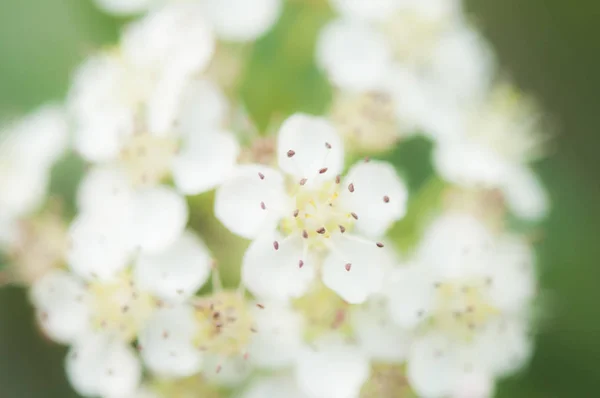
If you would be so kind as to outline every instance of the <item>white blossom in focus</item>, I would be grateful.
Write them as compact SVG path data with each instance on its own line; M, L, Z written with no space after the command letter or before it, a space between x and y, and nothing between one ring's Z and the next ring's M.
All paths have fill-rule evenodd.
M277 153L279 170L264 166L254 165L240 166L236 175L217 190L215 205L215 215L229 230L243 237L254 240L245 255L242 267L243 282L250 291L261 298L282 299L301 296L309 288L317 272L321 272L324 283L350 303L360 303L380 288L383 276L382 267L385 255L384 245L378 240L394 222L403 217L406 211L407 189L390 164L375 161L358 163L351 168L345 178L341 178L344 154L341 140L336 131L326 119L297 114L284 121L279 133Z

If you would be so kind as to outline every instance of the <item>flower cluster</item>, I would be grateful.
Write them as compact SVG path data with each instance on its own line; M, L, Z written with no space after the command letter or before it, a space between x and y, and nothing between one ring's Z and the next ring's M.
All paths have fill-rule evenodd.
M493 396L495 381L523 367L533 351L533 313L537 290L536 259L531 237L508 222L512 216L530 223L544 218L549 206L545 191L528 164L544 152L536 108L506 82L495 78L492 52L467 19L458 0L329 0L338 16L321 30L315 59L334 87L334 99L327 115L290 114L271 135L251 133L239 99L214 72L222 42L249 42L267 33L285 5L279 0L223 0L149 1L97 0L100 7L115 14L140 16L125 27L117 44L89 57L76 71L64 106L47 106L19 123L9 124L0 152L0 244L11 263L7 279L28 286L41 331L50 339L70 347L64 363L69 382L81 396L107 398L182 398L186 397L297 398L484 398ZM410 170L401 170L379 156L417 133L432 141L435 189L409 193ZM87 164L76 193L76 214L72 218L47 194L51 168L68 147ZM218 253L237 251L233 241L244 247L239 263L223 264ZM225 227L231 235L222 243L205 232ZM233 286L220 279L227 271L241 277Z

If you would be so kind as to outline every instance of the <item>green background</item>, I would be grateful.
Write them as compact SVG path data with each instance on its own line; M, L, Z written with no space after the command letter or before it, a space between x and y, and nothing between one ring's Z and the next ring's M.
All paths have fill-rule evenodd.
M505 0L499 1L471 0L469 6L477 22L495 47L504 73L515 81L522 90L538 98L545 111L556 138L551 157L536 165L553 199L553 213L544 226L544 238L540 244L541 274L545 307L536 351L530 367L501 385L499 397L556 398L600 396L600 223L599 140L600 110L600 3L593 0ZM122 20L116 20L100 13L86 0L1 0L0 5L0 118L25 112L46 101L64 97L72 68L88 54L115 39ZM241 90L243 97L255 99L248 107L262 127L272 119L295 110L323 112L330 94L322 77L310 62L317 28L328 18L327 9L316 0L298 0L289 3L281 23L254 47ZM21 288L0 289L0 398L68 398L76 396L66 384L62 364L64 349L41 338L34 327L32 311ZM413 143L415 150L397 151L398 164L422 164L423 145ZM63 187L66 167L57 172L55 186Z

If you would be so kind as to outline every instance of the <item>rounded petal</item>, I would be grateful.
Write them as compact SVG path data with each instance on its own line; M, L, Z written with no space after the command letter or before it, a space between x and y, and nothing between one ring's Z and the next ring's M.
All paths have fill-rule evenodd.
M207 280L211 269L211 256L203 242L192 232L186 231L178 240L164 250L154 254L142 253L138 259L134 271L135 279L139 288L152 293L160 299L171 301L182 301L194 295Z
M86 173L80 184L77 193L77 207L80 212L92 214L99 217L105 217L113 219L121 219L127 216L131 210L133 191L125 174L116 168L108 167L97 167Z
M280 129L278 137L277 156L280 169L286 173L295 176L299 179L307 178L309 183L325 178L332 179L342 171L344 159L344 147L340 136L331 123L324 118L311 116L304 114L294 114L284 121ZM327 172L321 173L322 169Z
M326 26L321 32L317 45L317 62L321 68L325 70L331 81L342 88L354 91L366 91L380 88L383 82L382 78L391 66L391 52L384 36L380 33L366 25L356 21L348 20L337 20Z
M214 38L208 26L204 22L203 11L197 3L191 2L176 2L157 9L138 21L128 26L121 38L121 47L125 58L133 64L141 68L152 68L161 67L177 71L184 75L200 71L208 65L214 51Z
M120 0L94 0L98 7L107 12L111 14L121 16L125 16L137 14L147 10L152 4L156 3L156 0L130 0L126 1Z
M315 276L315 260L312 254L304 250L302 238L292 238L284 239L278 235L265 235L255 240L245 253L242 265L242 281L249 291L261 298L280 300L300 296L308 290ZM302 260L302 267L299 266Z
M451 394L454 386L458 365L452 352L449 347L448 343L443 337L433 334L417 339L413 344L411 348L408 360L407 376L411 386L416 393L421 397L428 398L444 398Z
M185 87L189 80L187 71L178 65L173 65L165 69L153 88L152 92L148 99L146 106L146 125L149 133L154 135L163 136L172 132L175 127L180 105Z
M377 247L375 243L364 243L342 237L332 242L335 248L330 252L323 264L322 275L323 283L346 301L352 304L358 304L366 301L369 296L380 291L383 285L384 270L385 264L389 257L385 253L386 249Z
M201 134L188 136L184 144L183 150L173 159L172 171L174 180L177 187L181 192L187 195L195 195L214 188L226 180L233 173L238 155L240 150L239 145L234 135L228 132L220 131L208 131Z
M143 360L151 371L166 377L185 377L190 376L198 372L202 364L202 355L198 348L194 346L193 341L199 329L192 307L185 305L169 308L159 309L148 322L139 337L139 342L142 348L141 353Z
M134 199L134 207L132 217L132 237L135 245L146 252L153 253L160 252L175 242L182 235L188 220L188 210L186 200L174 191L165 187L154 187L139 191Z
M82 213L71 223L68 234L70 244L67 253L67 262L71 270L83 278L90 280L98 279L107 280L112 278L128 265L132 249L127 236L121 225L101 217L92 216Z
M230 231L247 239L253 239L263 232L275 230L277 224L288 205L288 198L285 192L284 179L280 173L267 167L255 165L239 167L232 178L227 181L217 190L215 200L215 215ZM261 208L263 202L266 209Z
M142 369L136 354L132 348L125 343L110 338L104 335L89 335L76 342L72 347L66 358L66 369L68 378L75 390L82 395L90 397L103 396L126 396L135 392L141 379Z
M36 308L37 316L41 327L50 338L61 343L69 343L87 331L90 323L90 309L88 301L88 294L83 283L71 274L60 270L54 270L37 280L32 287L30 295L33 303Z
M488 294L495 307L499 308L504 311L514 312L515 313L525 308L530 304L536 293L535 254L532 247L522 239L514 237L504 237L497 245L493 262L486 270L488 279L490 277L491 284L488 289Z
M206 1L202 3L208 19L211 23L217 35L224 40L237 41L241 42L254 40L270 29L278 18L281 12L282 7L281 0L221 0L219 1Z
M492 398L494 395L494 380L492 376L486 372L471 371L465 374L461 375L455 383L455 386L452 393L452 398Z
M353 192L343 190L341 196L341 207L360 215L355 225L359 232L368 236L375 238L382 236L393 223L399 220L406 214L408 195L408 191L404 183L389 163L375 161L357 163L349 171L344 180L345 187L352 184L354 188Z
M207 355L204 361L204 368L206 369L203 375L209 383L230 388L238 386L248 379L253 369L250 361L244 359L243 355L233 356Z
M499 187L501 183L505 180L509 168L508 163L490 148L473 142L469 142L462 140L454 140L441 143L434 149L433 158L435 169L442 177L448 181L462 186L471 187L481 185L487 187Z
M204 131L221 127L226 118L229 111L229 105L227 99L222 91L216 84L209 80L203 79L193 81L188 84L184 92L178 118L179 124L179 128L184 134L191 135L197 134L202 135Z
M517 216L526 220L539 220L547 216L550 206L548 195L540 180L531 169L524 167L514 167L507 177L502 189L509 208Z
M388 310L394 322L398 325L407 329L411 329L417 326L422 320L427 318L433 308L436 293L434 284L426 268L416 265L408 266L394 269L388 277L389 281L386 287L386 294L389 300Z
M309 396L316 398L339 398L358 397L362 386L369 377L369 362L356 348L339 344L327 342L327 344L322 344L322 348L315 350L308 348L303 351L298 358L297 365L295 371L295 377L299 387Z
M493 240L490 232L483 223L471 216L464 214L455 214L451 213L442 216L435 220L427 229L418 249L419 262L430 269L435 275L444 278L454 278L472 275L473 272L480 272L482 267L488 264L492 252Z
M262 302L263 309L255 307L253 311L254 322L257 332L254 334L248 350L251 361L261 367L273 369L278 369L291 365L297 356L303 342L302 337L302 333L304 325L301 315L293 311L287 304L275 301Z
M375 302L366 307L360 308L352 312L351 317L354 333L359 345L367 356L373 360L378 361L397 363L402 363L407 355L409 346L411 341L411 335L405 330L400 328L392 323L389 317L386 306L381 302Z
M45 198L50 180L49 170L45 170L31 165L23 166L16 165L14 168L6 170L0 170L0 188L2 191L0 198L0 210L8 218L17 218L34 211L42 205Z

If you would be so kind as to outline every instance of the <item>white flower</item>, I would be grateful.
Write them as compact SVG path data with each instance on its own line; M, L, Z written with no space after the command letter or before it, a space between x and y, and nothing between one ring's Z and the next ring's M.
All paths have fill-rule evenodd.
M537 129L537 117L531 105L521 99L510 87L502 86L497 88L481 106L466 111L457 110L452 122L445 125L444 139L438 140L434 153L434 164L438 173L447 180L464 187L482 186L486 188L497 188L502 190L509 208L519 217L530 220L537 220L544 217L549 209L549 201L547 195L538 178L528 166L528 162L539 157L544 138Z
M165 0L93 0L99 8L108 13L120 16L125 16L137 14L146 11L153 6L163 3Z
M0 133L0 189L2 193L0 197L0 223L8 228L8 224L25 215L37 209L45 199L50 178L50 171L52 166L65 151L67 144L67 121L64 110L58 105L45 105L27 116L3 127Z
M371 21L380 21L388 18L390 14L401 8L406 1L404 0L372 0L368 1L362 0L330 0L331 5L334 7L336 11L347 17L352 18L364 19Z
M126 396L133 393L137 388L141 379L142 369L136 354L132 348L120 341L112 339L104 334L91 334L79 339L67 354L66 363L66 368L68 379L77 392L86 397L109 396Z
M281 0L222 0L218 1L210 0L201 0L201 4L206 16L216 33L221 39L230 41L243 42L254 40L266 33L274 24L280 16L282 8L282 4Z
M309 396L315 398L349 398L358 397L361 388L369 376L369 361L360 351L354 347L335 340L325 338L317 343L315 348L305 348L298 358L294 374L298 386Z
M300 296L309 288L316 272L322 266L323 281L350 303L361 302L380 288L383 276L381 269L385 250L380 250L384 245L377 241L393 223L403 217L406 211L407 189L390 164L379 162L361 162L352 167L344 180L338 173L342 172L344 154L341 141L334 128L324 119L297 114L285 121L279 133L277 155L280 171L263 166L242 166L235 177L225 183L216 191L215 214L224 225L234 233L254 240L244 258L242 269L243 283L258 297L281 299Z
M475 374L492 380L521 366L529 355L531 348L527 330L527 312L535 293L534 255L528 244L521 239L510 236L493 237L478 220L465 215L449 214L441 217L428 228L418 250L414 264L395 269L392 276L393 280L388 291L390 315L399 326L408 329L420 327L422 332L416 335L409 351L408 376L412 386L421 396L434 398L448 396L461 387L461 381Z

